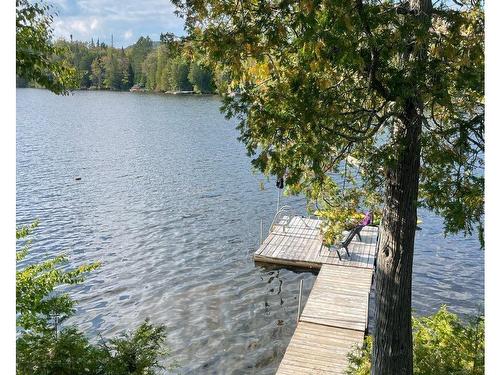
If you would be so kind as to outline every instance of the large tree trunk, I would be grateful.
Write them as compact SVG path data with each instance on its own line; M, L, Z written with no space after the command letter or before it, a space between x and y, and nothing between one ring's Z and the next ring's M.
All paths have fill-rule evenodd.
M400 375L413 374L411 312L412 271L417 213L417 204L420 162L420 138L422 122L418 114L415 103L409 103L396 135L398 151L394 165L386 169L385 204L380 238L375 280L376 290L374 344L373 348L372 375Z
M418 91L406 100L403 112L399 119L400 123L396 126L395 143L395 160L386 169L385 203L375 277L376 289L374 341L371 374L376 375L411 375L413 371L413 357L411 311L412 272L417 214L417 206L420 164L422 121L423 107ZM410 0L409 7L411 12L410 17L415 17L417 28L424 32L428 30L430 25L432 6L431 0ZM404 59L425 67L427 51L426 43L421 43L417 49L413 49ZM419 77L413 77L417 82Z

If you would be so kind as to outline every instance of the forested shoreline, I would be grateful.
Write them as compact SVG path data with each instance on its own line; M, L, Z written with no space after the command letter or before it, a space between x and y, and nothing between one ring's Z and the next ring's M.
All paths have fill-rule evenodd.
M161 92L193 91L195 93L218 93L228 80L224 75L215 73L201 63L192 49L188 40L176 37L169 33L162 33L159 42L154 42L148 37L140 37L135 44L125 48L117 48L107 45L103 42L91 40L90 42L60 40L54 41L54 47L59 51L57 59L62 59L75 70L75 89L127 91L135 85L146 91ZM36 87L36 85L16 76L17 87Z

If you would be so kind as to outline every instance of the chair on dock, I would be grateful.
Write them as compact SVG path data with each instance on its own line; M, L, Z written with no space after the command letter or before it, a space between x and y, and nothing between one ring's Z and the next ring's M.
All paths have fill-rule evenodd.
M347 236L342 242L339 247L336 247L335 250L340 261L342 258L339 251L340 248L344 248L346 252L348 257L350 257L350 254L348 248L349 245L356 235L359 239L361 242L361 237L360 233L363 228L371 223L372 219L372 216L370 212L367 212L364 217L362 221L351 230Z

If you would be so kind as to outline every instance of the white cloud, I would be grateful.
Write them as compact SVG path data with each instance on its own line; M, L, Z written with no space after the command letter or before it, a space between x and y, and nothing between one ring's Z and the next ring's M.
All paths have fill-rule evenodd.
M97 29L98 25L99 25L99 21L95 18L91 21L90 25L90 29L93 30Z
M99 29L100 21L94 17L90 18L82 17L66 17L68 18L57 19L54 23L54 27L55 35L61 37L68 38L71 33L74 37L74 39L85 39L91 36L95 32Z
M71 33L74 40L80 40L89 41L91 37L95 40L98 38L106 43L110 43L111 35L114 35L115 46L129 45L135 37L148 35L154 39L162 32L172 32L177 35L183 35L183 20L177 17L174 13L175 8L169 0L144 0L140 1L128 0L123 0L119 2L115 0L49 0L59 5L59 11L54 23L55 36L68 39Z
M70 23L69 28L74 31L80 32L81 34L85 34L88 32L88 28L84 20L75 20Z

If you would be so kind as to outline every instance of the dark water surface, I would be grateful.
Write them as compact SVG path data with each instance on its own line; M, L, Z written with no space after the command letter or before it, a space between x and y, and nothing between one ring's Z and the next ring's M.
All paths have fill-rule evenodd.
M217 97L183 97L104 92L77 92L71 96L59 97L43 90L17 89L17 224L29 223L37 217L41 223L33 246L32 259L41 259L65 251L74 263L101 260L102 267L90 275L85 283L71 290L78 303L77 315L72 320L91 335L100 332L111 335L136 326L147 317L167 324L169 344L174 358L181 364L177 372L184 374L274 374L294 330L299 279L303 278L307 297L316 277L313 273L266 269L254 265L250 254L258 247L260 217L268 226L275 210L277 193L273 183L252 171L243 145L238 142L234 122L225 120L219 112L220 101ZM434 312L443 302L453 311L465 315L482 311L484 302L484 255L475 238L468 239L458 236L443 237L442 220L427 211L419 211L423 229L417 233L414 272L414 308L418 314ZM299 196L284 200L302 214L304 202Z

